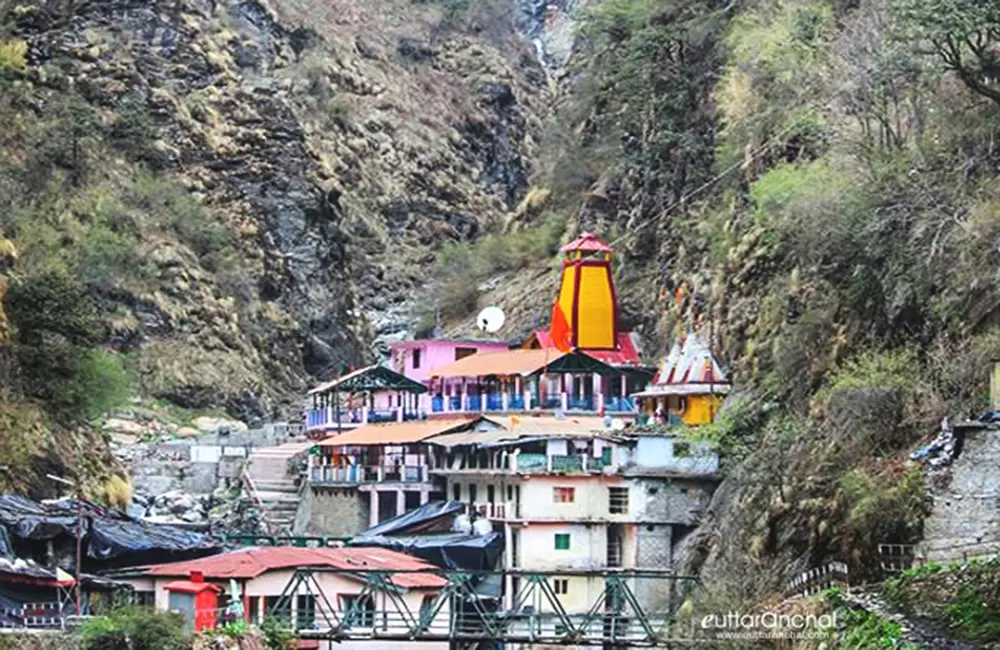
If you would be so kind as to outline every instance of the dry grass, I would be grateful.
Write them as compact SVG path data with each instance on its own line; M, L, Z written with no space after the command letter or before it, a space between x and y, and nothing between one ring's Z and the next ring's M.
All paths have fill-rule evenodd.
M127 509L132 500L133 494L133 488L129 479L116 475L112 475L105 483L103 487L103 497L108 505L123 510Z

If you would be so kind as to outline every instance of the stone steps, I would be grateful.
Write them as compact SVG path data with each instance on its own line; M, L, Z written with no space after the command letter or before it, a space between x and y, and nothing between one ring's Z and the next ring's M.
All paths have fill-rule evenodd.
M288 470L291 459L306 450L312 443L295 442L272 447L267 447L254 450L248 458L247 473L253 483L256 494L272 533L277 535L290 534L301 499L298 494L298 477L289 475Z

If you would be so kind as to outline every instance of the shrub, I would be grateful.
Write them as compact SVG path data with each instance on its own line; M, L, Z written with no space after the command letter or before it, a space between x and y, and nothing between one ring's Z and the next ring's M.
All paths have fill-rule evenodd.
M27 43L20 40L13 40L11 41L0 41L0 75L14 71L19 71L25 68L26 64Z
M262 622L260 628L267 650L289 650L295 647L296 634L284 626L281 621L273 617L267 617Z
M181 650L187 646L184 636L182 618L177 614L152 611L148 609L130 606L117 609L108 615L87 620L83 625L80 632L84 650Z
M136 206L150 212L152 217L164 228L171 230L200 256L207 256L220 253L233 245L232 235L224 225L216 221L204 206L178 186L151 174L142 174L135 181L129 191L129 197Z
M106 503L110 506L122 510L126 510L132 501L133 493L133 488L129 480L117 475L113 475L108 479L103 487L103 496Z

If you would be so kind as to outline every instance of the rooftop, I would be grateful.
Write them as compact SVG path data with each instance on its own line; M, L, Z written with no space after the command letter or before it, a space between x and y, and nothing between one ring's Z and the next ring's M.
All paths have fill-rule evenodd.
M415 393L424 393L428 391L424 385L386 367L379 365L373 365L352 372L320 385L310 391L309 395L331 392L331 391L352 392L394 390Z
M566 353L553 349L520 349L494 353L480 353L464 358L432 372L432 377L451 378L519 375L525 377L539 372L560 373L585 373L618 374L617 370L598 360L588 353L577 351Z
M604 252L609 253L613 251L610 246L602 241L593 233L585 232L577 239L561 248L561 252L565 253L577 251L586 252Z
M610 366L643 366L642 361L636 349L630 332L619 332L617 342L618 350L585 350L586 354ZM556 347L548 330L536 330L532 336L542 349L555 349Z
M191 561L177 562L150 567L146 573L152 576L186 578L193 572L201 572L205 579L217 580L240 579L253 579L269 571L295 569L302 567L320 567L348 571L366 571L375 570L406 571L426 569L434 570L433 566L413 557L390 550L374 548L311 548L289 547L248 547L214 556ZM397 586L408 588L437 588L445 586L445 580L436 574L406 573L395 575L392 579Z
M319 444L324 447L362 446L392 444L411 444L420 442L435 436L469 428L481 421L491 422L481 416L469 415L470 416L423 420L399 423L369 424L327 439Z

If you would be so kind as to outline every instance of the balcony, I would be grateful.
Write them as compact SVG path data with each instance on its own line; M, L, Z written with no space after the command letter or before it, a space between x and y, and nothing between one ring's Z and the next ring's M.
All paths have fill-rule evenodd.
M403 466L395 467L351 465L342 467L338 467L327 465L315 465L310 468L309 478L312 485L321 486L357 485L383 483L429 483L428 466Z
M529 474L576 474L601 473L608 464L604 459L581 455L519 454L511 457L512 471L516 473Z
M613 413L635 413L635 400L630 397L613 396L606 398L605 404L606 412Z
M513 510L513 504L509 504L504 502L489 502L487 503L474 503L472 507L475 512L481 517L495 521L506 521L508 514L508 506L510 506L509 510L511 515L515 514Z
M426 419L426 413L409 409L394 408L374 409L362 408L362 409L341 410L339 421L340 426L353 427L370 423L380 423ZM338 426L337 412L332 407L313 409L308 410L306 414L306 430L334 429Z

